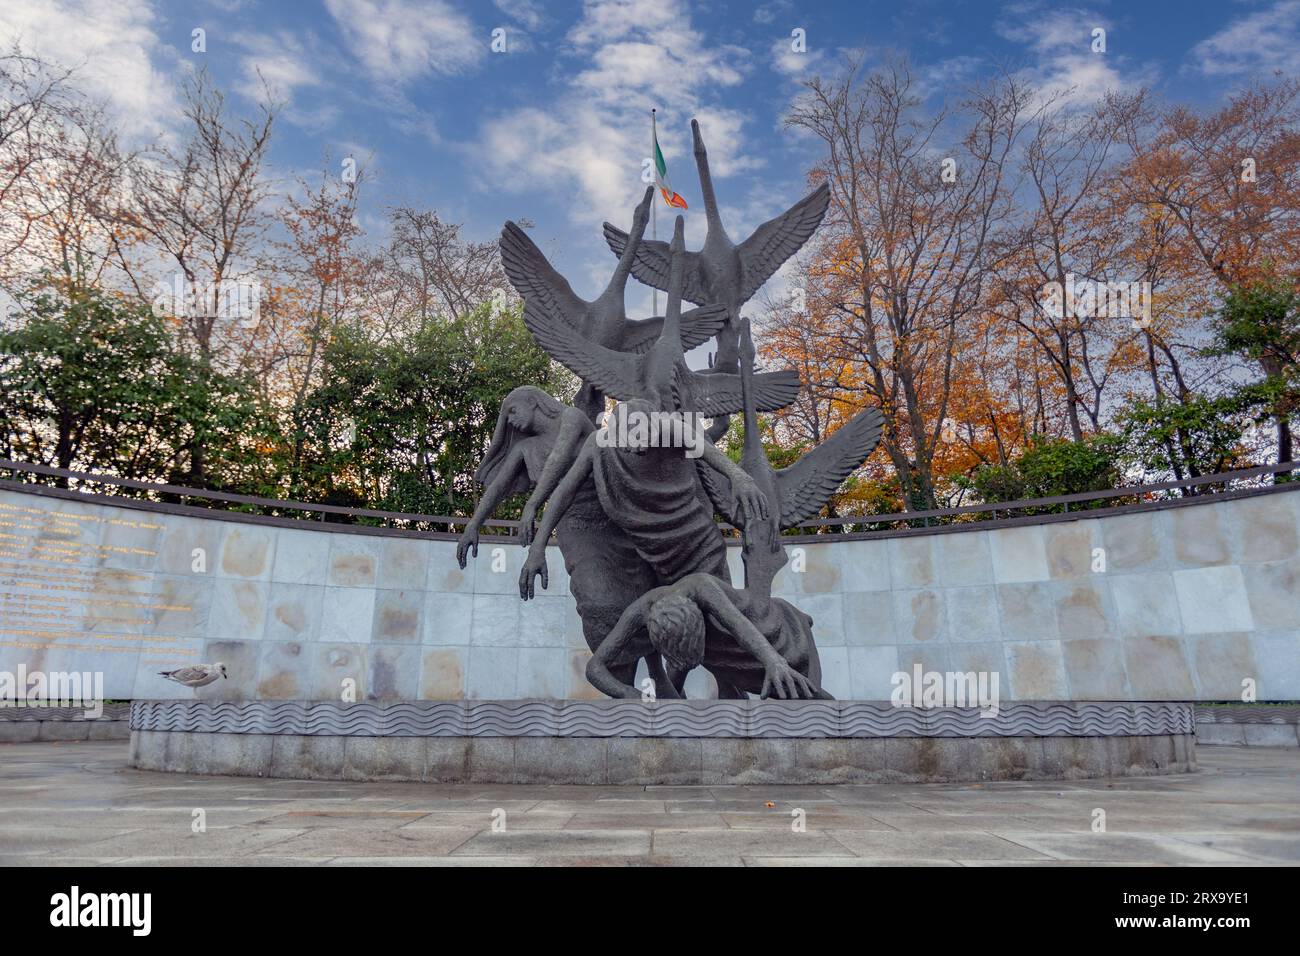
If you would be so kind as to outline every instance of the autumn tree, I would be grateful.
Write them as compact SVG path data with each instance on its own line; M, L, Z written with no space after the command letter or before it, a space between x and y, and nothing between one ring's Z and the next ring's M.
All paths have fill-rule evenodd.
M280 244L280 280L271 289L263 309L263 328L272 340L262 354L270 398L281 407L287 419L285 461L289 494L299 494L308 442L307 399L331 373L327 361L330 342L344 323L357 321L355 306L364 268L364 251L358 247L362 232L355 215L362 175L343 180L324 172L317 187L300 182L300 195L288 197L280 212L285 238Z
M42 192L52 180L51 156L64 122L79 102L69 82L70 73L27 54L16 45L0 57L0 287L10 294L29 288L33 262L25 253L32 233L41 216L40 203Z
M215 88L204 70L187 79L184 89L184 113L190 133L181 147L158 146L142 156L131 171L132 191L119 213L119 220L152 246L183 282L187 301L173 305L178 320L203 369L236 366L226 351L230 331L222 321L236 315L235 304L227 300L231 283L256 284L255 254L266 227L263 206L271 188L263 170L276 108L271 101L264 102L255 121L230 117L223 92ZM187 481L201 487L209 481L204 445L194 446ZM137 287L143 290L151 284L136 277ZM192 301L190 290L199 293Z
M1294 263L1300 253L1300 81L1282 76L1255 82L1229 98L1221 109L1204 114L1181 105L1161 110L1148 122L1132 121L1125 126L1125 138L1132 156L1121 180L1128 202L1149 210L1148 217L1161 220L1167 233L1162 244L1172 269L1180 272L1186 291L1183 308L1196 316L1209 316L1233 293L1267 281L1277 265ZM1277 408L1274 413L1278 461L1289 460L1291 443L1287 415ZM1262 354L1253 360L1266 377L1273 375ZM1188 388L1181 397L1188 401L1195 392Z
M436 211L397 207L389 211L391 238L384 252L387 276L392 283L400 314L420 332L434 322L464 315L492 297L496 291L510 289L501 266L496 242L475 242L461 237L461 225L446 222Z
M1005 77L972 90L956 110L925 114L907 66L895 63L866 75L855 61L836 80L813 79L785 122L814 134L827 146L827 156L815 172L830 184L832 198L819 255L823 265L819 275L844 325L827 343L863 371L856 389L885 413L883 441L909 509L933 508L937 503L934 458L949 411L959 341L984 304L993 261L993 236L1009 214L1008 166L1029 94L1017 81Z
M1067 90L1049 93L1028 119L1028 136L1019 165L1025 179L1018 223L1001 237L1005 247L996 285L1006 316L1044 356L1064 391L1063 408L1071 439L1077 442L1101 429L1106 411L1105 394L1115 375L1132 367L1135 352L1126 346L1142 318L1141 281L1127 274L1122 254L1124 230L1117 228L1116 207L1103 187L1122 147L1123 120L1141 107L1142 95L1110 94L1086 110L1075 107Z
M56 282L74 299L94 288L112 287L116 276L111 276L123 250L123 231L113 215L121 200L131 155L122 152L103 108L84 103L68 108L58 132L47 142L41 188L35 191L28 206L35 212L26 250L34 266L50 281Z

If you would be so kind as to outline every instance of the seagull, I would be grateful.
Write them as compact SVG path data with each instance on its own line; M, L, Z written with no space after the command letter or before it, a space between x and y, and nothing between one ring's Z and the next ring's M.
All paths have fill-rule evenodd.
M219 678L229 679L225 664L219 662L214 664L205 664L190 666L169 671L158 672L160 676L192 688L202 687L214 682Z
M685 363L680 324L685 261L684 244L684 220L677 216L670 252L667 313L657 340L642 354L616 351L585 339L572 325L526 303L524 319L538 344L551 356L603 392L621 401L640 399L648 401L656 410L694 412L710 418L738 411L743 407L741 376L722 372L702 373L690 370ZM755 404L760 411L773 411L786 406L796 399L801 381L793 369L754 375L752 382Z
M738 246L729 238L721 221L705 148L697 119L691 121L695 154L707 221L707 236L700 252L685 252L685 271L682 298L693 303L717 302L727 309L727 323L717 337L719 346L714 368L724 373L737 371L740 309L784 263L814 234L828 209L830 194L825 182L783 214L761 225ZM640 242L632 266L633 275L643 283L662 290L667 289L670 267L669 245L661 241ZM629 235L606 221L602 227L608 245L615 254L622 256L629 245Z
M530 237L516 223L508 221L503 228L499 243L504 269L513 286L524 299L526 308L545 317L546 321L567 323L582 337L604 348L623 352L642 353L650 349L660 336L664 321L662 317L631 321L625 313L625 288L635 255L647 222L654 189L651 185L634 214L633 231L626 244L627 248L601 296L589 302L577 296L566 279L556 271ZM720 305L706 305L681 315L680 335L685 349L693 348L716 334L726 321L725 311ZM585 378L572 404L594 421L605 409L604 397L600 388Z

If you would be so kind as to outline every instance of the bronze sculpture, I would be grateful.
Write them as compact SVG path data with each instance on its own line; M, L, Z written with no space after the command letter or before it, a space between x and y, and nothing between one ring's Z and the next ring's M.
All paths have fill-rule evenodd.
M721 304L727 312L726 324L718 336L718 351L712 368L723 373L736 373L738 357L738 333L741 309L782 264L803 246L821 223L829 203L829 187L824 183L780 216L761 224L754 233L738 245L731 240L722 224L705 148L697 120L692 120L694 151L707 220L707 234L702 250L686 254L683 298L697 304L712 302ZM666 291L669 272L669 252L666 242L638 242L632 266L633 275L644 284ZM630 243L630 236L607 222L603 226L606 241L616 255L624 255ZM715 442L727 430L725 417L709 433Z
M563 404L538 387L522 386L513 390L503 402L491 445L474 477L486 489L474 514L457 544L457 561L465 569L470 552L477 558L480 526L505 499L522 493L545 481L546 474L561 471L573 442L580 442L595 429L582 412ZM588 645L595 652L629 603L658 581L624 535L609 521L589 485L577 494L563 521L558 523L557 538ZM636 662L619 676L632 680Z
M479 526L505 498L532 488L521 520L521 537L528 552L519 580L521 600L534 598L536 580L547 586L546 544L556 532L592 654L587 673L593 685L610 696L640 695L632 683L639 659L644 659L658 696L679 697L689 670L702 665L716 678L719 697L826 698L810 617L770 593L775 575L788 561L780 534L818 511L877 445L883 420L878 409L866 409L788 468L773 470L759 440L757 413L781 409L796 398L800 382L793 371L757 372L749 323L738 310L811 235L825 214L829 193L822 187L736 246L721 225L698 123L692 122L709 231L703 251L686 253L680 215L670 244L642 240L651 189L637 208L630 234L605 224L606 239L621 259L603 295L593 303L580 299L521 230L507 222L500 245L508 276L525 301L524 321L541 347L584 380L571 409L537 389L517 388L504 402L493 442L476 477L485 487L484 497L458 547L458 561L477 545ZM633 321L624 313L623 296L628 273L669 293L663 319ZM741 530L745 587L733 587L715 511ZM730 414L744 412L744 445L739 466L713 445ZM719 359L709 371L694 371L686 365L685 350L716 333ZM685 443L689 423L713 417L708 441ZM608 397L619 400L610 421L595 427ZM683 315L684 298L700 306ZM633 419L640 428L614 430Z
M634 214L633 229L617 267L600 297L589 303L576 295L567 281L553 267L524 231L513 222L505 223L500 242L503 266L512 284L524 300L526 312L572 331L579 339L612 350L637 353L647 351L660 336L664 319L629 320L625 312L624 293L632 262L648 220L649 205L653 198L653 187L649 187ZM681 316L681 343L689 350L712 337L725 322L726 316L721 306L702 306ZM604 396L598 387L585 380L573 404L594 421L605 408Z

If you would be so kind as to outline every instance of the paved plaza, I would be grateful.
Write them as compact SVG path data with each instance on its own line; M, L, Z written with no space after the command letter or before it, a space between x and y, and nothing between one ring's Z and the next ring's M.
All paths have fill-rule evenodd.
M1300 862L1300 749L1198 747L1200 772L1175 776L1063 782L904 785L663 787L494 786L320 782L163 774L128 769L126 742L0 744L0 865L270 864L537 865L633 864L788 865L856 865L1293 864ZM1092 832L1097 809L1105 810L1105 833ZM805 831L794 832L795 809L804 811ZM207 830L194 833L197 818Z

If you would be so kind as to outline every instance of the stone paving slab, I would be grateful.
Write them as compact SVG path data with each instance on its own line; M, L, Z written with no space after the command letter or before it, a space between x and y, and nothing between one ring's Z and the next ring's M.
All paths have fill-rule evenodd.
M419 857L402 857L398 858L373 856L371 857L340 857L327 861L325 865L334 866L392 866L415 867L480 867L484 866L501 867L529 867L537 864L536 857L471 857L467 856Z
M153 857L131 857L102 861L99 865L107 867L170 867L174 866L195 867L309 867L321 865L323 861L315 858L241 855L237 856L196 857L161 856Z
M923 859L891 860L854 857L744 857L744 861L746 866L767 867L799 867L818 866L841 867L886 867L909 866L932 867L953 867L962 865L954 860L939 859L935 860ZM1018 862L1010 865L1020 865Z
M490 824L494 807L486 803L482 808L475 810L436 811L424 815L418 820L403 826L402 830L417 830L425 828L453 827L464 828L479 828ZM510 828L523 829L562 829L570 825L577 815L563 812L507 811L506 819Z
M990 832L962 831L899 831L842 830L833 832L834 839L856 856L884 860L908 860L915 858L1034 860L1051 856L1017 841Z
M598 811L590 813L575 813L564 828L588 830L615 829L641 829L648 830L683 829L718 830L726 829L728 825L721 814L714 812L652 813L629 813L607 814ZM525 823L532 814L528 814L523 819Z
M15 857L52 855L70 853L100 854L100 845L110 840L136 831L128 829L117 829L102 827L53 827L47 824L43 827L18 827L0 828L0 861ZM115 855L104 851L103 856Z
M542 867L675 867L700 865L701 861L695 858L655 855L649 855L622 857L614 855L593 856L567 855L544 857L538 859L536 865ZM734 856L713 856L706 863L711 867L743 867L745 864L742 858Z
M370 856L401 857L406 856L439 857L448 855L474 837L480 830L470 827L382 830L322 826L297 832L290 837L263 848L267 855L330 859L340 856Z
M294 810L261 820L261 825L273 828L378 829L396 829L416 822L429 815L419 811L365 810L338 809L334 810Z
M511 830L504 832L480 832L456 851L457 855L473 856L570 855L586 856L609 855L627 856L649 854L651 831L643 829L611 829L600 830L527 831Z
M1247 858L1192 842L1193 835L1185 833L1175 838L1165 834L1091 833L1059 833L1049 834L1010 831L997 833L1001 837L1046 856L1074 860L1117 861L1147 860L1154 863L1195 864L1219 862L1245 864Z
M783 829L730 829L704 834L691 830L659 830L654 832L654 853L692 858L697 862L707 862L707 858L716 854L746 856L831 856L844 855L844 849L828 831L817 831L810 828L804 833L793 833L788 826Z
M1294 866L1300 862L1300 836L1293 834L1271 834L1266 836L1255 834L1224 833L1220 834L1180 834L1179 839L1216 852L1223 852L1250 859L1262 859Z
M232 828L209 828L205 833L193 833L188 822L182 825L159 829L140 829L113 835L95 842L86 847L90 852L106 857L152 857L172 859L185 859L215 857L241 857L251 855L262 849L279 844L304 832L297 829L277 829L246 827Z
M889 825L872 815L831 805L810 805L804 808L803 822L808 830L858 829L892 829ZM723 812L721 817L727 826L734 829L751 829L790 830L795 819L790 810L773 809L760 812Z
M899 812L884 810L873 813L873 818L879 823L878 827L852 827L856 829L874 829L895 830L913 833L939 832L946 833L973 832L987 832L990 827L990 812L1001 815L1001 811L974 813ZM1007 814L1001 818L1009 825L1014 825L1017 829L1042 830L1042 826L1026 817ZM813 827L815 818L810 816L809 825Z
M192 804L181 807L162 808L148 807L120 807L109 809L58 807L0 807L0 830L34 828L116 828L123 831L138 828L160 829L181 826L188 828L193 820L192 811L196 807ZM271 818L283 815L283 811L263 809L216 808L205 806L207 828L242 827L263 823Z
M1282 749L1201 747L1199 772L1163 777L974 784L678 786L522 786L280 780L162 774L130 769L122 741L0 743L0 866L242 865L585 866L669 865L788 866L993 865L1294 865L1300 861L1300 752ZM1107 833L1091 833L1092 810L1106 809ZM191 833L192 809L206 810L207 833ZM806 832L791 831L794 808L805 810ZM505 809L506 833L492 832L494 810Z

